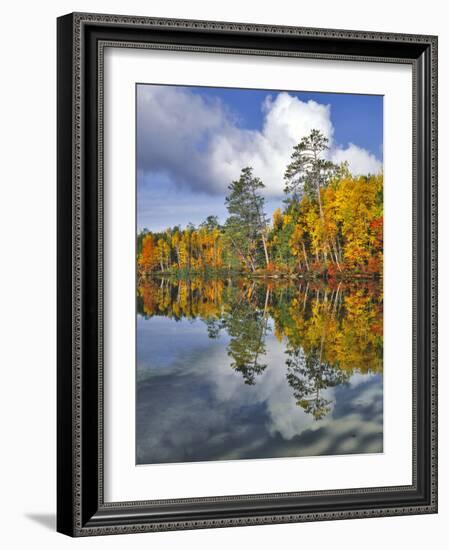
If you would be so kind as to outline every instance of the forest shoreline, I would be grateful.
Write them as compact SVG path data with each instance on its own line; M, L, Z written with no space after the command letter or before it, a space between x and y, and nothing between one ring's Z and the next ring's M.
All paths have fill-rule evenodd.
M169 271L151 272L140 274L139 279L160 279L164 278L168 279L187 280L195 278L214 279L239 278L265 280L265 279L276 280L288 280L292 281L299 280L312 281L325 280L351 281L358 280L362 281L383 280L383 273L359 273L351 271L333 273L313 272L290 273L280 272L255 272L251 273L239 271L213 271L209 272L194 270L181 272Z
M137 273L143 276L147 273L183 276L187 273L242 273L249 278L314 280L318 279L353 280L358 279L371 280L380 279L383 271L383 175L352 176L346 163L337 165L323 158L329 148L327 139L317 129L313 131L294 148L285 176L283 208L277 207L270 222L265 210L264 183L253 174L253 168L249 166L242 169L240 177L228 186L229 193L225 198L225 205L229 215L222 224L215 215L210 215L197 226L190 223L185 227L176 226L155 233L145 228L137 234Z

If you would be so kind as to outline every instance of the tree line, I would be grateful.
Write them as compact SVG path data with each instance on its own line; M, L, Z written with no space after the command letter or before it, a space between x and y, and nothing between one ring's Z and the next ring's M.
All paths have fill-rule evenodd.
M210 216L197 227L190 224L185 228L173 227L161 232L142 231L138 236L138 271L141 278L155 273L178 274L233 272L266 276L272 275L292 277L299 275L340 277L349 276L378 276L382 274L383 262L383 175L352 176L346 163L337 165L326 159L328 141L319 130L312 130L309 136L305 137L294 148L284 175L284 206L276 210L271 221L267 218L263 193L265 185L250 166L243 168L239 178L229 185L225 203L229 215L222 225L215 216Z

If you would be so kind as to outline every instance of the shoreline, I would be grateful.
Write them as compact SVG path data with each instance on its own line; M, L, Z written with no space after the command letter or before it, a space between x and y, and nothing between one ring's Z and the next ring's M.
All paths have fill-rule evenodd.
M369 273L343 272L330 275L328 273L316 272L287 273L279 272L255 272L251 273L245 272L227 271L207 272L194 270L181 273L175 271L161 272L148 272L136 277L139 279L159 279L164 278L171 279L186 280L200 277L206 279L217 279L240 278L266 280L284 280L294 281L298 280L311 281L324 281L328 280L347 281L352 281L356 280L365 281L383 280L383 273Z

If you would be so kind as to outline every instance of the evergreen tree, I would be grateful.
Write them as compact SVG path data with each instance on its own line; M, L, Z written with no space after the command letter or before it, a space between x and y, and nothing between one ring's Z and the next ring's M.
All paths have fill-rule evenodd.
M337 172L338 166L330 161L323 158L323 154L329 149L328 140L319 130L313 129L310 134L302 139L294 148L291 157L291 162L287 167L284 177L285 183L284 192L291 197L291 201L298 202L304 195L313 200L317 200L320 208L320 212L322 212L321 199L320 195L321 189L326 187L330 180Z
M246 167L242 171L239 179L231 183L228 188L230 192L226 199L226 206L230 215L226 224L226 229L229 237L238 254L244 258L247 265L254 271L257 266L257 252L260 240L263 248L266 264L268 265L269 261L266 237L267 221L264 209L264 198L259 191L265 187L262 181L253 175L252 167Z

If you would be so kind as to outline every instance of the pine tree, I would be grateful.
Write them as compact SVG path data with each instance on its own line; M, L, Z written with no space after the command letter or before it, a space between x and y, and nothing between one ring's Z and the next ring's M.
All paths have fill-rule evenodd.
M239 255L243 256L253 272L257 266L257 251L259 240L261 240L267 266L269 261L266 236L267 226L267 221L264 209L264 197L259 193L265 186L259 178L253 176L253 171L252 167L246 167L242 171L239 179L231 183L228 188L230 192L226 199L226 206L230 215L227 221L226 228L228 234Z

